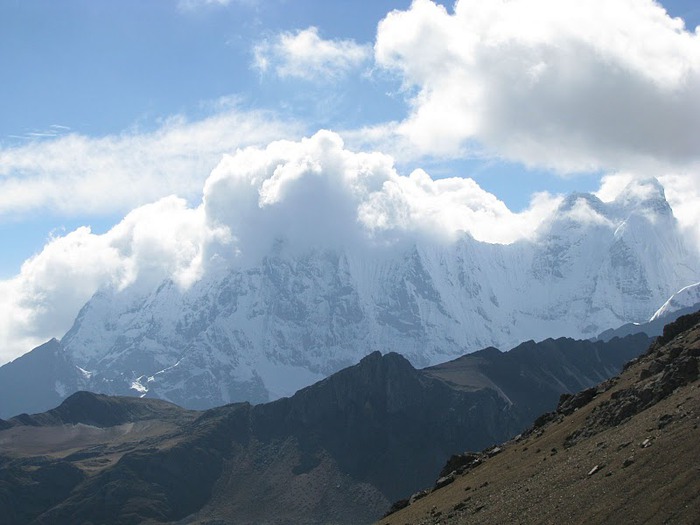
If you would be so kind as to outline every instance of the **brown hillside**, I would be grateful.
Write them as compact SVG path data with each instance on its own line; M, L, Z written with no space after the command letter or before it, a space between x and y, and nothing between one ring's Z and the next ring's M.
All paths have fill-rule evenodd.
M543 416L529 432L493 450L453 457L433 491L423 497L414 494L411 504L379 521L380 525L429 524L559 524L563 523L656 524L699 524L700 520L700 384L698 378L698 363L700 356L700 313L681 318L666 328L664 334L648 353L631 363L621 375L575 397L562 400L557 412Z

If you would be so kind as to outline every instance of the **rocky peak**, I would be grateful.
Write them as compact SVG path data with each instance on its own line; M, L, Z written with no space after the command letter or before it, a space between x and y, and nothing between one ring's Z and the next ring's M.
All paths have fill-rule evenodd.
M0 417L8 418L23 412L37 412L58 404L69 394L78 390L80 381L80 374L60 342L55 339L49 341L0 368Z
M578 192L573 192L565 197L563 201L559 206L558 211L560 214L572 211L577 205L584 204L596 212L602 215L606 214L606 209L605 204L596 196L590 193Z
M672 210L665 197L665 190L659 181L655 178L647 178L649 179L634 180L628 184L616 198L614 203L627 213L640 212L644 212L656 216L669 217L673 216Z
M324 412L331 413L340 410L350 413L358 409L366 409L370 408L378 414L401 411L415 401L413 395L421 390L419 373L405 357L393 352L383 355L378 350L364 357L357 365L347 368L314 385L301 390L292 398L281 400L282 404L290 403L297 407L292 410L303 417L323 417Z

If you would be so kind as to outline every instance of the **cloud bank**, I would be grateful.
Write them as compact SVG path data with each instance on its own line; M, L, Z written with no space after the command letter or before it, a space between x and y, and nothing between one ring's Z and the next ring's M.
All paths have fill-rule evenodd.
M659 167L699 165L700 155L697 138L700 134L700 33L685 30L682 19L673 19L654 0L518 0L504 1L458 0L452 13L428 0L414 0L409 10L391 12L378 26L374 57L379 66L398 73L411 104L409 117L383 131L399 134L424 154L458 155L473 147L495 156L564 172L631 169L652 164Z
M0 282L0 363L15 357L51 337L60 337L68 330L79 309L100 286L141 289L168 277L186 288L215 266L253 264L281 238L295 249L321 247L356 248L389 245L398 241L429 237L437 242L448 242L467 232L478 239L493 242L508 242L535 235L538 226L561 201L544 193L535 197L530 208L522 213L512 213L498 198L480 188L473 180L458 178L435 180L420 169L406 176L397 172L392 158L382 153L358 153L346 149L341 138L333 132L323 131L299 141L275 141L264 147L247 147L223 158L205 182L200 205L193 208L182 198L168 197L134 210L108 232L98 236L85 227L50 241L42 252L25 262L18 277Z

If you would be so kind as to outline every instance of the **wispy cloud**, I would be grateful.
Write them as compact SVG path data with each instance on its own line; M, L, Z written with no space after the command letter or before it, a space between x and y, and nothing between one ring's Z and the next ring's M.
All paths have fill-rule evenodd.
M22 135L9 135L8 138L25 141L29 141L37 139L56 138L71 132L71 128L67 126L55 124L51 124L47 129L29 131Z
M271 70L280 77L293 77L307 80L334 79L341 77L365 64L371 57L371 47L367 45L361 45L352 40L328 40L321 38L316 27L311 27L294 33L286 32L280 34L271 39L259 43L253 48L254 60L254 67L263 73Z
M147 132L133 131L97 138L70 133L49 134L20 146L0 149L0 217L15 216L39 210L49 210L68 215L123 212L173 193L186 198L198 196L205 179L224 153L253 144L263 144L278 138L301 134L295 124L278 120L271 114L259 111L243 111L229 106L204 119L192 121L181 116L171 117L155 130Z

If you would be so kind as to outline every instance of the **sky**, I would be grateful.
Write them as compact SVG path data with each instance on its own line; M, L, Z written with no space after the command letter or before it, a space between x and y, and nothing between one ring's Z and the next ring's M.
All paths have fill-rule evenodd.
M102 285L127 286L139 280L172 277L184 286L199 278L216 245L244 253L262 233L295 235L327 240L358 222L364 235L382 235L400 230L450 238L464 231L486 242L511 242L532 236L566 193L583 190L611 200L629 181L657 176L692 247L700 246L700 35L700 6L695 0L462 0L455 2L363 0L324 2L316 0L0 0L0 274L0 364L67 330L81 305ZM249 206L270 212L261 217L246 212ZM314 229L322 213L328 232Z

